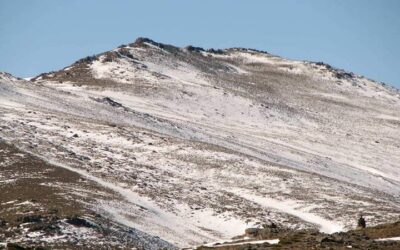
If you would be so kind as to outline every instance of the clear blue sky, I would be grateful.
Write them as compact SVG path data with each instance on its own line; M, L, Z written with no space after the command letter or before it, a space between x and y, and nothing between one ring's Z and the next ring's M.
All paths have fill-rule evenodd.
M288 58L321 61L395 86L400 87L400 0L318 0L298 1L294 0L256 1L207 0L197 1L177 0L163 1L73 0L0 0L0 71L6 71L21 77L33 76L43 72L60 69L85 56L109 50L119 45L134 41L139 36L144 36L160 42L183 46L190 44L207 48L246 47L260 49Z

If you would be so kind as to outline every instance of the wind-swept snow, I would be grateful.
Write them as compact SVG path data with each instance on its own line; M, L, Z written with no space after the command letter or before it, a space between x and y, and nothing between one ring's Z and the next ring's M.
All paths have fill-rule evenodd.
M131 211L127 210L120 210L116 207L123 204L111 206L104 203L102 208L115 220L121 224L141 230L151 234L158 235L176 245L184 247L197 242L199 238L205 241L214 240L220 238L229 238L240 234L247 228L246 223L240 220L232 218L222 218L214 213L212 210L208 211L201 211L194 213L188 208L179 208L187 211L179 216L163 209L154 202L125 187L104 180L90 174L86 171L82 170L36 155L51 164L71 171L77 173L83 177L96 183L101 186L111 190L122 196L125 200L129 202ZM206 231L202 232L198 229L207 227L215 232L219 232L219 235L211 234ZM125 216L137 216L137 214L143 214L139 221L134 221ZM141 212L144 208L145 212Z
M337 70L322 64L289 60L250 50L230 49L217 52L193 51L146 42L142 45L129 45L77 63L61 71L43 75L29 82L4 74L0 74L0 137L24 150L72 171L116 193L115 199L98 201L98 209L118 222L158 236L179 246L186 246L228 238L242 233L245 228L270 220L291 228L318 228L322 231L330 233L354 227L354 220L360 212L368 212L372 224L397 218L400 208L400 183L399 179L400 139L400 93L363 77Z
M263 206L275 209L281 212L289 214L299 218L304 221L307 222L318 225L321 232L331 234L337 232L343 231L343 226L333 221L328 220L321 217L312 213L302 211L295 208L294 202L284 201L280 201L266 197L263 197L241 191L242 190L235 190L234 193L246 199L259 204Z

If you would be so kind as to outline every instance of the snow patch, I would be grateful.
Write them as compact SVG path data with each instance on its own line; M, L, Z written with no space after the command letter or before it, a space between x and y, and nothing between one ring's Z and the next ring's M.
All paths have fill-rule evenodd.
M375 241L400 241L400 237L393 237L389 238L383 238L375 239Z
M307 212L302 211L295 209L293 203L292 204L287 201L281 201L266 197L262 197L257 195L251 194L238 189L234 190L231 189L230 191L244 198L266 207L269 207L277 210L281 212L289 214L299 218L305 221L319 226L321 232L331 234L337 232L343 231L343 226L332 221L330 221L314 214Z
M216 248L230 246L237 246L250 244L251 245L262 244L267 243L272 245L277 244L281 241L278 239L273 239L271 240L263 240L251 241L247 241L235 243L231 243L225 244L226 243L220 244L218 244L212 243L204 245L205 246L213 248Z

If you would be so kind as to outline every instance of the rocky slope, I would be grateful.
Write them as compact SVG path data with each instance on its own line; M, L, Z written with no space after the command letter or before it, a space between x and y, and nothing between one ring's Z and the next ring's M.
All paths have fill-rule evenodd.
M95 212L97 201L104 199L111 199L119 195L100 187L93 182L83 178L78 174L68 170L51 165L39 158L21 151L12 146L0 141L0 165L1 169L0 184L1 188L0 197L0 243L5 244L6 242L15 244L7 247L12 250L12 246L29 246L37 248L54 249L66 249L77 248L94 249L127 248L149 249L174 248L172 245L155 237L131 228L124 227ZM0 245L0 250L4 246Z
M363 213L371 225L396 220L400 210L400 92L395 89L357 75L336 69L326 64L288 60L259 51L237 48L222 50L205 50L191 46L180 48L140 38L135 43L121 46L111 51L85 58L59 71L43 74L27 82L4 73L0 76L0 138L25 154L30 154L51 166L63 169L91 183L92 190L103 189L115 195L111 198L107 195L82 199L84 190L66 188L65 195L76 195L74 199L85 208L111 221L122 228L133 228L143 234L161 237L152 247L157 248L164 240L175 246L184 247L227 238L241 234L245 228L267 221L272 221L296 229L316 229L328 233L351 229L359 213ZM1 185L7 187L10 176L2 176ZM6 198L2 203L11 202L12 198Z

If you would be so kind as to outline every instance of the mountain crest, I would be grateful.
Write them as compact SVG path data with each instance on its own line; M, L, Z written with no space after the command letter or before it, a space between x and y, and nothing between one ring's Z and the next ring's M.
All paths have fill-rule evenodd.
M0 241L2 235L4 210L7 220L16 222L8 227L19 239L36 240L66 239L76 246L76 239L98 239L106 225L108 238L104 238L101 246L112 248L129 238L129 247L140 249L171 249L172 244L180 248L230 238L247 232L247 236L276 232L279 227L286 236L287 229L300 228L330 233L353 228L360 211L366 211L367 225L398 220L400 199L400 94L364 77L338 70L326 64L289 60L266 53L245 49L206 50L192 46L181 48L140 38L135 43L82 59L61 70L41 75L29 84L23 80L12 80L8 74L0 74L0 137L9 144L0 144L0 184L7 187L0 197ZM33 196L19 196L10 191L16 189ZM59 213L52 212L48 202L59 209ZM275 227L259 229L270 221ZM57 229L53 236L46 233L49 228ZM324 242L334 242L333 238L327 238ZM32 217L34 210L41 214ZM10 210L14 205L19 210Z

